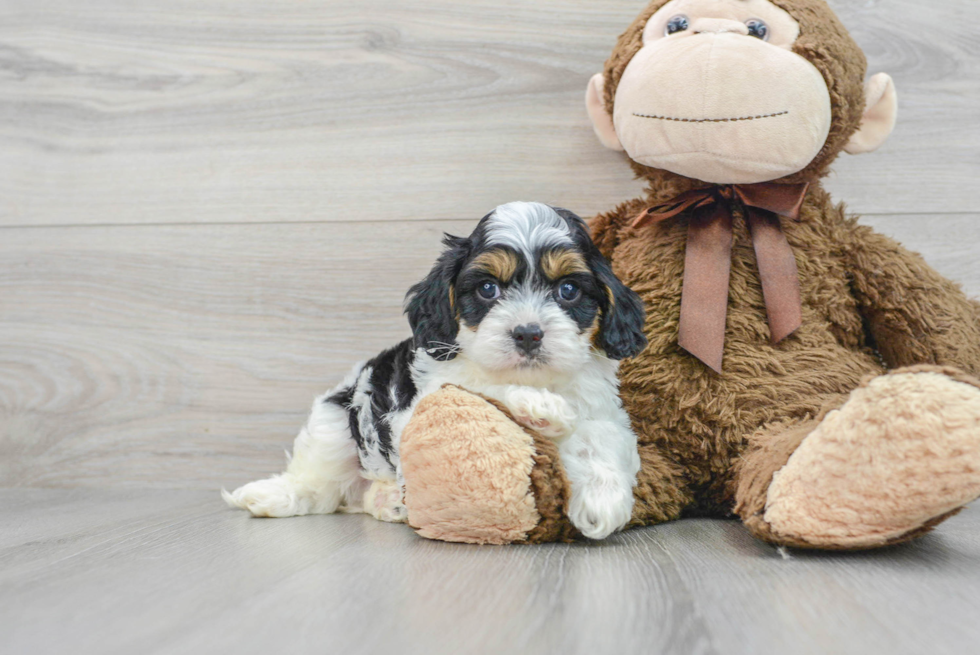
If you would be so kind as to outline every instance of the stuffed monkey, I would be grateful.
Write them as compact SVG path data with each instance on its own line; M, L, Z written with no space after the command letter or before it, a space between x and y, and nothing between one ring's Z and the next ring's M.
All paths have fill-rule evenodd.
M865 549L901 542L923 534L980 496L980 334L980 307L917 256L848 216L819 183L840 152L867 153L882 144L896 123L896 93L891 78L881 73L865 81L866 59L824 0L653 0L620 38L604 70L588 84L586 106L602 144L625 152L636 175L647 183L646 194L594 219L593 236L618 276L646 302L648 348L621 368L621 394L638 436L641 461L631 526L643 526L690 516L739 516L753 535L774 544L823 549ZM401 440L409 521L426 537L483 543L536 542L576 537L562 513L569 487L555 450L545 439L515 425L503 411L457 388L426 398Z

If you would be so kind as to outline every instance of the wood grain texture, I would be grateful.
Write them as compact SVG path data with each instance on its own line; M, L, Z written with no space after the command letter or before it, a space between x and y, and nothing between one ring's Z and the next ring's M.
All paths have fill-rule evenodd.
M451 0L172 0L95 0L79 4L56 0L7 0L0 5L0 225L41 225L386 220L477 217L504 200L533 199L564 205L586 215L605 210L639 191L622 156L602 149L593 135L583 108L584 87L643 3L634 0L474 0L462 3ZM898 130L881 152L858 158L843 157L830 183L839 198L865 214L971 212L980 168L980 48L973 28L980 20L980 4L971 0L869 2L865 0L836 0L832 3L868 54L871 71L888 71L897 81L902 106Z
M432 266L443 229L470 231L471 224L435 221L406 224L346 224L5 229L0 246L0 484L55 486L119 484L214 487L281 465L283 447L290 445L314 396L337 384L353 364L410 335L401 311L402 295ZM260 471L246 463L259 449L266 451ZM229 467L215 472L206 461L229 458Z
M476 221L420 221L407 223L367 223L146 226L0 229L0 486L89 487L110 486L214 489L222 485L231 487L279 470L312 398L338 383L354 362L371 356L410 334L400 308L404 291L427 272L438 252L440 232L469 233ZM980 267L976 266L980 215L958 216L899 216L865 219L925 256L940 272L964 284L968 293L980 298Z
M363 516L320 516L275 520L250 519L242 512L223 508L215 493L187 492L22 490L0 490L0 652L51 653L101 654L334 652L354 655L385 652L432 655L464 653L578 654L749 655L780 653L786 655L949 655L975 652L980 633L975 617L980 608L980 508L971 508L919 542L868 554L814 554L790 551L785 556L749 536L738 522L689 520L621 533L600 544L480 547L425 541L403 525L383 524Z

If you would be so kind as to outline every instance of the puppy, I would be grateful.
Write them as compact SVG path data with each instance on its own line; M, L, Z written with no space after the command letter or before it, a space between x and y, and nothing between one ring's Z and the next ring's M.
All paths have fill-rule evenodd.
M310 417L297 438L285 473L222 494L226 501L257 516L278 517L337 512L367 512L385 521L406 521L399 456L399 438L419 399L450 383L501 401L521 423L558 442L559 452L571 484L570 520L587 538L600 539L625 526L631 515L639 460L636 437L618 396L618 360L635 355L645 347L643 306L638 296L616 279L609 264L593 244L583 221L570 212L534 202L504 204L482 219L468 238L445 236L446 248L427 277L409 290L405 306L414 337L357 366L338 387L315 400Z

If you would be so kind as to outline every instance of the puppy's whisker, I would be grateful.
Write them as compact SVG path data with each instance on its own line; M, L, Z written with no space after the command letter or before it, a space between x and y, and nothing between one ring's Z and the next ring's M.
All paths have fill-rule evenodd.
M461 351L461 346L458 344L451 344L440 342L430 342L430 344L434 344L436 347L429 350L451 350L457 352Z
M457 355L463 350L459 344L450 344L443 342L430 341L432 342L428 342L436 347L431 347L426 349L426 353L431 355L438 354L440 355L447 354Z

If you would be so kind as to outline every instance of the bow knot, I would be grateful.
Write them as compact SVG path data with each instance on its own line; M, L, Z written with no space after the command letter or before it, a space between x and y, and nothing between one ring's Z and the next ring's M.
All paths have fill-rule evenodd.
M639 228L690 212L678 341L679 345L717 372L721 373L724 345L733 236L732 206L741 204L752 235L773 343L779 343L802 325L802 304L795 258L780 225L780 216L797 222L809 184L765 184L713 186L684 192L669 202L646 209L633 221L633 228Z

